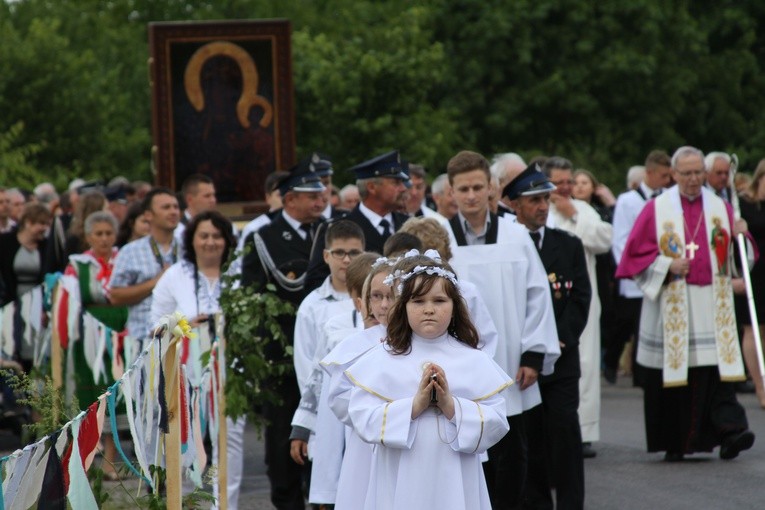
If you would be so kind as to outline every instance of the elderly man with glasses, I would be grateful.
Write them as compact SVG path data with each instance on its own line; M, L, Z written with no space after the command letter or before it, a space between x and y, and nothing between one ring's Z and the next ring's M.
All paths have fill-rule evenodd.
M677 150L671 160L672 175L677 184L646 204L637 219L629 237L616 273L616 278L632 278L644 293L638 343L637 361L643 368L644 409L648 452L665 451L665 461L679 462L688 454L710 451L720 445L720 459L729 460L753 445L755 436L748 428L745 410L737 401L733 383L745 377L735 320L731 280L733 237L747 231L746 221L734 219L731 206L704 186L705 170L703 152L687 145Z

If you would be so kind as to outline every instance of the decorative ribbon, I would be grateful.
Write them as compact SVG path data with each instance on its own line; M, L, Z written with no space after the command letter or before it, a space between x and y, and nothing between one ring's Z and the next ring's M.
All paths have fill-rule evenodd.
M161 361L159 364L159 377L158 400L160 411L159 429L165 434L169 433L169 422L165 389L165 376ZM161 352L161 337L159 341L160 350Z
M47 449L46 444L49 439L47 435L43 440L34 444L34 452L26 471L21 481L13 506L15 508L27 509L32 507L40 494L43 480L47 464L47 459L53 447Z
M80 424L78 440L80 457L82 460L84 471L88 470L93 460L100 435L101 429L98 422L98 417L101 400L98 400L90 405L87 410L85 417Z
M70 483L67 493L67 498L73 509L98 508L95 499L87 479L83 464L83 460L80 455L80 447L79 443L81 420L85 418L75 419L72 424L72 438L71 457L69 461L68 470Z
M118 453L130 471L140 478L150 487L154 488L152 481L146 477L135 468L133 464L124 452L121 446L116 420L116 395L121 382L120 380L110 387L107 393L107 401L109 412L110 423L113 439ZM126 402L128 409L132 406L132 402ZM134 442L136 450L141 446ZM139 465L141 460L139 457Z
M26 471L32 457L34 450L34 445L27 445L18 453L18 458L16 463L9 475L7 479L7 486L4 487L5 499L10 508L14 508L13 503L16 497L20 483Z

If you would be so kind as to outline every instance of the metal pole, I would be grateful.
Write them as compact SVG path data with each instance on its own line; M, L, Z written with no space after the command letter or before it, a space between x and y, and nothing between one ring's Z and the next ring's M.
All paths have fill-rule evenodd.
M754 299L753 291L747 257L745 236L740 233L737 236L737 240L741 262L743 277L745 284L746 294L751 326L753 331L758 364L761 379L764 387L765 385L765 362L757 314ZM729 179L731 202L734 212L735 221L741 218L740 207L738 197L735 186L735 175L737 171L739 162L736 154L731 154L730 178Z

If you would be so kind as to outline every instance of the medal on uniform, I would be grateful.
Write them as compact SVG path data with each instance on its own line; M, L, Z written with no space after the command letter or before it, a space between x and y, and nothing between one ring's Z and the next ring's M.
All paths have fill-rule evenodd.
M564 286L567 292L567 294L569 294L573 286L573 282L571 281L566 281L564 284Z
M291 241L292 239L292 234L288 231L283 231L282 234L283 239L287 241Z
M553 294L555 299L560 299L562 298L562 294L560 290L561 288L561 283L559 282L554 282L553 284L552 282L552 287L554 290L554 294Z

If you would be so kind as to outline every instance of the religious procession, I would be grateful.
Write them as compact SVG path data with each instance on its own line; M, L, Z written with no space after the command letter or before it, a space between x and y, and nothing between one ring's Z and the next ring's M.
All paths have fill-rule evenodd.
M519 510L763 508L765 365L762 340L765 311L765 159L759 131L763 16L753 4L719 7L632 5L614 9L599 2L460 2L283 1L177 2L0 0L0 291L0 508L57 510L157 508L285 510Z
M217 352L226 273L237 274L239 285L273 293L295 309L276 318L287 341L268 343L265 355L270 361L286 360L292 369L269 379L279 398L257 410L265 418L264 447L271 502L277 509L332 508L586 508L584 459L598 456L601 386L629 376L643 392L646 448L672 463L715 450L721 460L733 460L756 442L736 394L737 386L750 381L763 408L761 329L753 320L765 294L759 253L765 243L765 160L750 178L736 171L737 157L683 145L671 155L656 149L626 174L628 190L616 197L592 175L561 156L538 157L528 163L513 152L487 157L472 151L459 151L429 187L423 166L406 162L396 150L352 166L355 184L333 193L334 166L328 156L315 151L288 170L271 173L265 183L270 210L239 228L216 210L216 190L211 178L197 173L183 182L181 200L168 188L116 182L105 188L76 181L60 196L46 184L27 196L19 189L2 190L2 366L24 374L50 365L65 394L89 405L64 428L23 449L3 457L5 507L38 508L92 507L85 473L98 455L106 481L137 475L153 492L160 489L149 467L156 461L170 469L167 424L171 391L164 392L165 379L179 371L181 396L173 410L180 415L180 493L200 487L208 462L217 466L221 441L203 444L224 429L227 457L225 494L226 508L248 508L240 499L246 419L217 416L222 394L219 370L204 363L202 353ZM3 388L3 425L17 428L40 417L6 379ZM179 367L154 371L163 361L178 326Z

